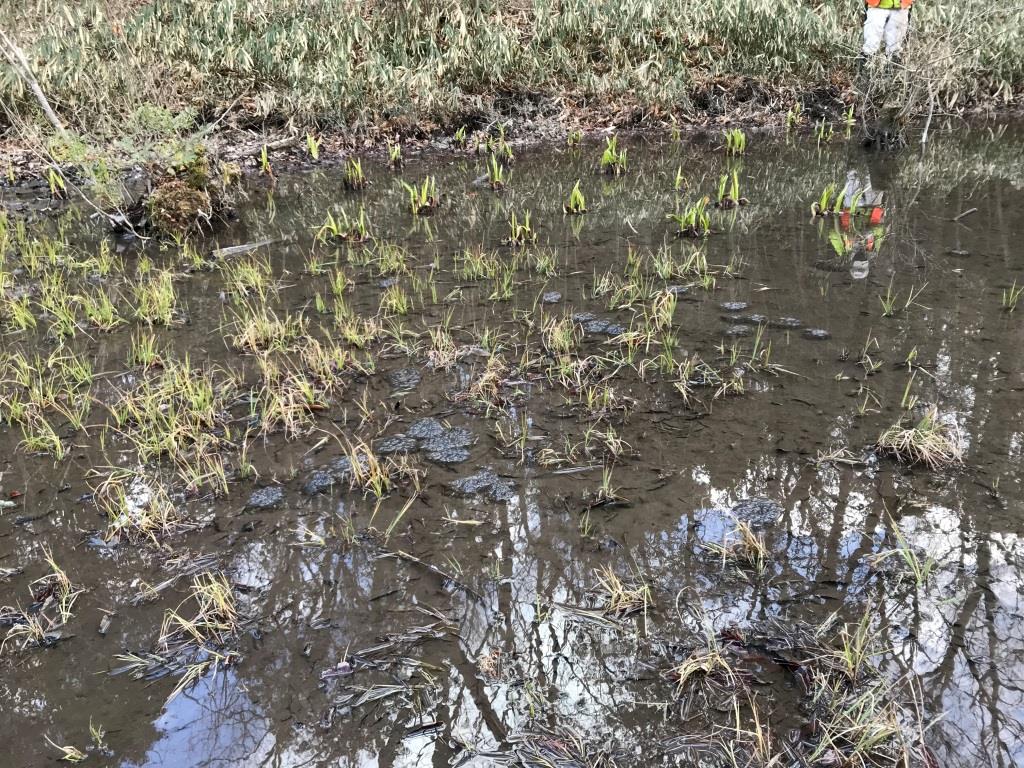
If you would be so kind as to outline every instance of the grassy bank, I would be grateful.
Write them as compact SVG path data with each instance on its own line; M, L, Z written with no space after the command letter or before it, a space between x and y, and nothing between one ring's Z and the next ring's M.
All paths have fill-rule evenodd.
M673 115L686 119L785 111L800 96L839 93L849 86L860 39L860 0L827 3L763 0L710 3L687 0L569 0L353 2L349 0L85 0L76 3L26 0L20 12L4 22L7 32L26 55L45 94L68 129L99 145L115 145L127 151L178 135L188 135L226 114L222 125L332 130L349 135L481 126L501 120L579 124L598 118L622 124ZM922 1L914 11L912 44L903 76L917 85L905 98L953 109L968 103L1010 101L1024 83L1024 8L971 0ZM7 107L8 134L46 125L25 80L5 63L0 70L0 99Z

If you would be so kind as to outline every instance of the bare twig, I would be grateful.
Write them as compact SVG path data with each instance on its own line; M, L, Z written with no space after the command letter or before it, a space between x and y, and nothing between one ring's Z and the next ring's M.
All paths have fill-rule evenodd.
M931 82L928 83L929 97L929 110L927 118L920 141L922 148L927 142L931 123L934 112L935 102L935 96Z

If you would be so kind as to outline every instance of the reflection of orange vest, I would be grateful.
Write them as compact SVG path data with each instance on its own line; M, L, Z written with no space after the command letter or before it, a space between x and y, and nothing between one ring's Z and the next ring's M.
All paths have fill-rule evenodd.
M914 0L866 0L868 7L885 9L889 10L908 9L912 6Z
M876 226L882 223L885 213L885 209L879 206L875 206L870 209L869 216L869 225ZM842 212L839 217L839 221L840 229L845 232L849 230L851 225L851 214L848 210Z

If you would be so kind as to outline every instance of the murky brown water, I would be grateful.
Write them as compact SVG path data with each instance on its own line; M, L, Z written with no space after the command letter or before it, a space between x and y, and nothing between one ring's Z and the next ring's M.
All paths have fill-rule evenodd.
M687 409L670 373L623 369L610 385L631 407L604 420L628 446L616 461L596 450L548 467L541 451L584 442L594 412L523 368L505 384L504 414L471 408L456 396L484 368L485 358L470 355L446 372L383 341L368 347L377 373L353 378L306 438L259 440L252 458L260 479L236 481L227 499L204 495L186 502L192 516L213 515L211 526L167 539L167 549L99 543L104 522L87 498L90 468L135 462L119 442L98 446L97 430L67 436L74 447L64 461L24 453L18 426L0 426L0 494L23 493L0 516L0 567L24 569L0 583L0 605L26 604L30 582L46 573L44 546L84 591L53 647L19 650L9 644L0 660L0 727L7 766L44 766L61 754L45 741L88 747L90 722L105 729L108 754L93 752L88 763L116 766L485 765L509 761L518 736L544 729L568 744L568 728L616 751L618 765L696 765L683 737L698 742L731 717L729 707L682 713L663 674L702 633L698 613L715 629L784 637L787 627L870 616L883 675L920 685L928 744L944 767L1024 765L1024 630L1021 623L1024 310L1002 311L1001 292L1022 282L1024 134L977 129L936 136L928 152L878 156L851 145L753 136L739 174L750 205L730 216L715 213L706 251L709 264L739 266L737 277L719 274L713 291L694 286L680 296L673 323L679 349L712 360L755 343L737 329L736 315L764 314L774 362L790 372L752 376L745 393ZM711 142L629 142L629 171L615 180L593 172L601 148L523 150L501 195L471 182L485 170L477 158L414 160L401 178L435 174L444 204L431 218L412 218L398 176L378 165L364 164L373 184L361 196L342 191L339 171L282 176L275 189L250 181L236 221L202 248L273 239L263 250L282 285L275 307L316 317L313 297L330 295L326 277L304 272L311 251L345 264L346 250L314 246L314 234L331 207L366 208L374 235L405 245L414 257L412 274L398 279L414 301L404 327L419 334L449 313L458 344L476 344L483 329L497 330L506 362L537 354L539 317L591 312L629 328L637 314L593 295L595 282L610 269L621 276L631 249L693 247L672 238L673 180L680 166L694 190L712 193L725 160ZM164 613L186 597L187 577L149 601L132 604L141 587L168 579L167 560L184 551L207 556L229 577L250 620L231 644L241 658L165 704L176 676L147 681L110 675L120 653L153 649ZM344 522L384 530L410 497L403 488L382 503L339 488L313 496L301 492L311 472L343 454L334 438L399 434L424 415L472 430L468 459L448 465L417 457L426 473L420 494L388 539L338 536ZM870 451L879 433L899 418L915 349L912 394L954 416L967 441L964 470L905 468ZM174 353L236 369L252 363L223 341L230 312L219 272L196 272L176 283L188 323L158 332ZM518 270L512 301L488 301L494 284L456 274L454 257L467 247L495 248L504 256L508 212L526 210L557 259L557 275ZM809 203L852 168L886 194L884 235L871 251L831 220L810 220ZM751 642L742 661L779 740L805 723L796 679L775 654ZM749 498L776 502L762 526L771 556L762 576L726 564L706 548L735 528L729 510ZM587 620L574 608L598 609L598 568L649 583L655 603L646 615L614 621ZM111 334L81 332L66 345L93 358L98 399L123 376L134 320ZM871 563L871 556L894 547L891 518L914 548L937 563L922 586ZM448 482L492 467L515 491L507 502L450 493ZM383 279L368 267L347 265L355 286L345 299L362 316L377 313ZM268 511L244 508L254 488L275 483L284 487L284 501ZM578 177L592 211L582 218L563 217L561 206ZM607 464L622 503L588 508ZM40 335L6 334L7 350L51 350L55 344ZM528 423L525 461L498 439L495 425L512 432ZM413 366L423 375L409 393L395 393L390 373ZM609 336L587 333L578 354L607 355ZM68 231L95 249L91 229L71 212ZM880 301L890 285L901 296L895 316L883 317ZM146 249L156 264L178 264L176 247ZM352 656L387 636L401 641L379 655ZM818 462L818 453L847 447L851 462ZM121 242L127 266L136 264L141 248ZM859 365L867 340L877 371ZM538 304L549 290L562 293L559 305ZM374 416L360 426L363 392ZM382 697L353 707L364 689ZM829 339L808 339L805 329L824 329ZM97 631L107 611L115 613L105 635ZM424 281L434 270L436 302Z

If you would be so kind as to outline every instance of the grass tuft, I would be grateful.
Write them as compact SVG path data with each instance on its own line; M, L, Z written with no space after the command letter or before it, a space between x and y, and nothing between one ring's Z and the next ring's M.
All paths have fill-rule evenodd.
M964 442L959 427L952 421L941 418L936 406L930 406L916 422L909 425L902 421L886 429L879 437L876 444L881 451L909 464L924 464L933 470L963 464Z
M625 582L607 565L597 571L597 578L603 598L603 610L606 615L618 618L624 618L641 612L646 615L649 609L653 607L653 594L651 588L637 576L637 581L629 583Z

